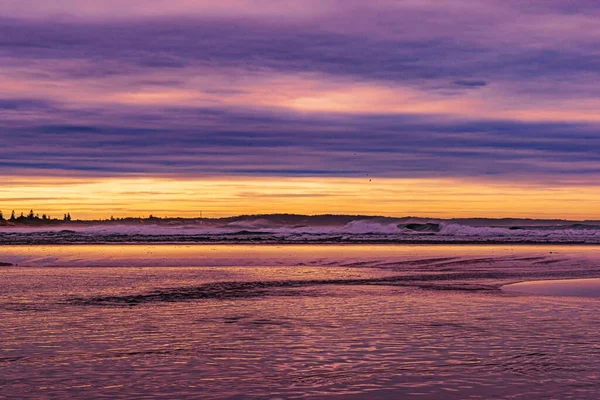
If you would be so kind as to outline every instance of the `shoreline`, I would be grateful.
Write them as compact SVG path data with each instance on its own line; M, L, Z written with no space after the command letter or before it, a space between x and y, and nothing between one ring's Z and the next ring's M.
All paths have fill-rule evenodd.
M418 240L393 240L387 241L383 240L375 241L360 240L336 241L256 241L249 240L245 241L150 241L146 240L134 241L81 241L77 242L67 241L62 242L58 241L47 242L43 241L31 241L27 242L23 241L7 242L0 241L0 246L66 246L89 245L106 245L123 246L146 245L162 245L166 246L179 245L221 245L234 246L238 245L245 246L249 245L262 246L295 246L312 245L335 246L346 245L350 246L355 245L371 245L375 246L398 245L412 245L416 246L423 245L442 246L446 245L469 246L497 246L501 245L520 246L574 246L589 247L600 246L600 242L579 242L573 241L569 242L553 241L500 241L490 240L486 241L446 240L434 240L430 241Z

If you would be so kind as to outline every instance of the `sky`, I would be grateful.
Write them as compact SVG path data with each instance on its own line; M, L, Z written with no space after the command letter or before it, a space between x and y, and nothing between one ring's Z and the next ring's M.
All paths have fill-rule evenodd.
M0 211L36 211L59 215L69 211L77 218L104 218L114 216L213 216L283 212L448 217L511 217L600 219L600 5L597 1L435 0L245 0L196 1L186 0L2 0L0 10Z

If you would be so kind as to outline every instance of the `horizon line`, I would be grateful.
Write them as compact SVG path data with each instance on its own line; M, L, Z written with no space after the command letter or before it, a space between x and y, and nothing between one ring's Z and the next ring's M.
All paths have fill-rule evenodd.
M87 219L73 219L69 211L63 214L63 218L54 218L44 213L41 218L39 213L31 214L32 210L27 214L21 212L15 218L4 216L0 209L0 223L10 223L10 222L23 224L32 223L95 223L118 222L151 221L171 221L175 220L184 221L191 221L208 220L212 221L248 218L288 217L313 218L326 217L375 219L379 218L396 220L409 219L434 220L441 221L466 220L479 220L502 221L511 220L534 221L590 222L600 222L598 219L578 219L556 218L512 217L488 217L484 216L470 217L437 217L413 215L396 216L386 215L377 215L334 213L307 214L297 213L272 213L240 214L218 217L209 217L199 216L195 217L173 216L157 216L150 214L147 216L133 216L117 217L111 216L107 218Z

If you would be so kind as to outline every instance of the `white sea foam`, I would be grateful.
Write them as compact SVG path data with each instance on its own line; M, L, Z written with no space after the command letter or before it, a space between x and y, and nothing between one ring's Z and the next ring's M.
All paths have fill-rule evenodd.
M27 242L30 237L39 242L44 240L77 242L112 241L177 241L238 241L253 240L302 242L307 241L424 241L460 241L559 242L566 243L573 242L600 243L600 226L590 223L568 223L551 225L543 221L532 221L519 225L511 225L505 221L463 220L459 223L455 221L357 217L353 219L348 217L330 218L325 221L317 218L309 218L299 223L266 216L239 220L161 221L153 223L144 222L123 224L111 223L91 224L75 223L68 225L25 227L6 226L0 227L0 243L14 243Z

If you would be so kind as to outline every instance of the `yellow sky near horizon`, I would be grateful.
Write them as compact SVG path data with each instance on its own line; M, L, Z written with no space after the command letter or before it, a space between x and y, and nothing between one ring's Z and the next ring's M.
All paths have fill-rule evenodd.
M99 219L130 216L191 217L220 217L244 214L285 213L308 214L353 214L399 216L420 216L436 218L469 217L491 217L495 218L516 217L526 218L600 219L600 186L579 185L559 186L537 186L522 184L492 183L450 179L346 178L300 178L217 177L202 179L126 178L57 178L4 179L4 184L0 189L0 207L6 218L13 209L18 213L31 210L57 217L69 211L75 219Z

